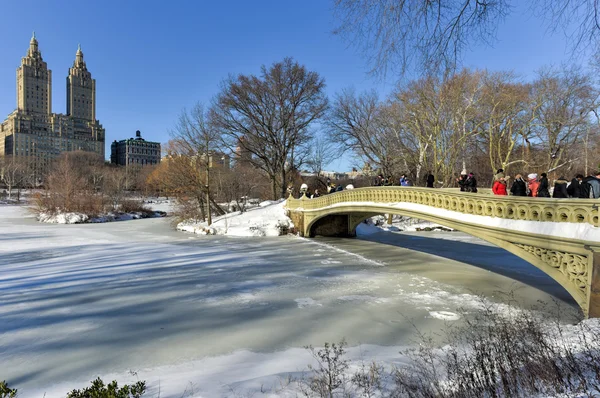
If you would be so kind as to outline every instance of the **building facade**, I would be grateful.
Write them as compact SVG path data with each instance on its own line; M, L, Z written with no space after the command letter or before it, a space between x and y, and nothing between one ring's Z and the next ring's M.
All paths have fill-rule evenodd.
M155 165L161 162L161 148L160 143L147 141L141 137L141 133L138 129L136 132L136 138L132 138L119 141L114 141L111 145L111 163L124 166L133 165L138 165L142 166L147 165Z
M43 59L34 33L26 56L22 58L21 64L17 69L16 89L17 107L0 125L0 155L9 156L25 156L33 159L37 170L45 170L53 158L66 151L82 150L96 153L104 158L105 152L105 130L96 118L95 81L88 70L79 46L73 66L69 71L67 78L67 114L52 113L52 73Z

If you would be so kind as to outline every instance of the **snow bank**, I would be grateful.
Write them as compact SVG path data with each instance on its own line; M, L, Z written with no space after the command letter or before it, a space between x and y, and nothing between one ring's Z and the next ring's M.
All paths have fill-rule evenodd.
M52 214L41 212L38 216L38 221L45 223L64 224L75 224L87 222L89 218L86 214L80 213L74 213L72 212L68 213L64 213Z
M160 217L166 216L164 212L155 211L151 213L134 212L128 213L109 213L96 217L90 217L86 214L73 212L52 214L41 212L37 217L38 221L45 223L62 224L96 223L102 223L116 221L125 221L137 219Z
M204 222L198 222L193 220L183 221L177 225L177 229L181 231L203 234L237 236L278 236L286 233L293 227L293 223L285 214L284 210L285 200L281 200L276 202L270 201L261 202L257 208L250 209L245 212L234 212L213 219L213 223L209 226Z
M375 216L366 220L366 222L359 224L356 229L357 236L365 236L383 232L393 232L408 231L413 232L423 230L441 229L446 230L449 229L438 224L427 221L401 216L394 216L391 225L387 223L387 217L381 216Z

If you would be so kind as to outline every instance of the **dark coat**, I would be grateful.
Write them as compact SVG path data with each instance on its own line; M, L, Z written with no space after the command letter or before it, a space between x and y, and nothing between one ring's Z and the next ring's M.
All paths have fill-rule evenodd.
M581 198L600 198L600 179L593 176L588 176L583 179L580 188L581 188L580 195Z
M521 178L517 179L516 179L512 185L510 190L513 196L527 196L527 187L525 181Z
M467 177L465 176L461 176L458 180L458 184L460 188L460 191L463 192L467 191L466 182Z
M465 183L465 187L467 192L477 193L477 182L474 176L470 176L466 179Z
M435 178L432 174L428 174L426 180L426 186L432 188L434 187Z
M567 189L567 181L562 179L560 179L555 182L554 186L554 190L552 196L554 198L568 198L569 196Z
M537 192L537 197L550 197L549 188L549 182L547 177L541 177L539 181L539 184Z
M579 198L580 196L581 191L580 182L577 178L573 178L571 181L570 185L567 187L567 191L569 196L575 198Z

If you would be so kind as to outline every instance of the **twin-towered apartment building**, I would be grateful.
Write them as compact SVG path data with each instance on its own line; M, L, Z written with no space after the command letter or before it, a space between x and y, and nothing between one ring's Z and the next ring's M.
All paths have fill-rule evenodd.
M96 82L87 68L81 48L77 49L73 66L69 69L66 81L66 114L52 113L52 72L42 57L35 34L32 35L26 56L22 58L21 64L17 69L17 107L0 125L0 156L25 156L34 159L36 168L40 171L45 170L53 158L66 151L82 150L96 153L105 158L105 130L96 118ZM137 140L131 143L136 148L124 148L124 152L142 156L129 156L126 164L154 164L160 161L160 144Z
M66 83L67 95L66 114L52 113L52 74L43 58L38 46L38 42L34 34L30 41L28 52L17 69L17 107L0 126L0 155L26 156L34 158L38 169L44 170L52 159L58 156L61 152L79 150L94 152L104 157L105 149L105 130L96 118L96 83L87 68L81 48L78 48L73 65L69 70Z

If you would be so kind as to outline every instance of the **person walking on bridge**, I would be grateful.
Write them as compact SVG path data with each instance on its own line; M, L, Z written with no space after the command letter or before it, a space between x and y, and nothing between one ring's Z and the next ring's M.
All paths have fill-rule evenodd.
M475 178L473 172L469 173L465 183L466 192L477 193L477 182Z
M431 171L429 171L426 176L426 187L431 188L435 187L434 186L435 178Z
M537 181L538 176L536 173L532 173L528 175L528 189L527 196L536 197L537 197L539 185L538 179Z
M552 196L554 198L568 198L569 196L567 189L567 181L564 176L563 178L562 176L557 180L555 181L554 188Z
M527 196L527 185L521 174L517 174L515 180L512 185L510 190L513 196Z
M585 198L592 198L596 199L600 198L600 170L595 175L591 175L583 179L581 185L580 197Z
M549 188L549 182L546 173L541 173L541 177L539 181L539 184L537 192L537 197L544 197L548 198L550 197Z
M495 195L507 195L507 183L504 177L505 176L501 176L497 178L493 184L492 190Z
M466 172L463 172L466 174L461 174L459 178L456 179L457 182L460 188L461 193L462 192L466 192L467 190L466 184L467 178Z
M567 188L567 190L569 197L574 198L580 198L581 188L581 183L584 177L582 174L577 174L571 181Z

